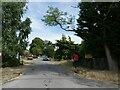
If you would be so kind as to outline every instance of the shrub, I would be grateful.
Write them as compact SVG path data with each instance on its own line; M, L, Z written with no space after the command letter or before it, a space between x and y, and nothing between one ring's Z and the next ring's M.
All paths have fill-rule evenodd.
M4 57L2 61L2 67L14 67L20 65L20 60L16 58L8 57Z

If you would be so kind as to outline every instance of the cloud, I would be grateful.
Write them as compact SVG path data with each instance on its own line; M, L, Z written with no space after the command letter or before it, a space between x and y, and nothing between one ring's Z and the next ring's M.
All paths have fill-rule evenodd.
M80 44L82 40L80 37L73 35L68 35L70 36L72 41L75 41L75 44Z
M29 40L30 44L35 37L39 37L44 40L48 40L53 42L53 43L57 42L55 41L61 39L62 35L63 34L67 36L69 35L74 42L75 40L75 43L80 43L81 41L80 37L75 36L73 32L67 32L63 30L58 26L54 27L46 26L44 24L41 20L45 14L48 9L48 6L52 5L53 7L57 7L63 11L66 11L70 13L70 14L74 13L76 15L78 13L78 9L74 9L70 6L72 5L76 5L78 3L61 3L51 2L53 3L49 2L51 3L40 2L36 3L37 2L32 2L28 3L28 9L25 15L24 14L24 18L28 17L30 18L32 22L31 25L32 31L30 35L29 36Z

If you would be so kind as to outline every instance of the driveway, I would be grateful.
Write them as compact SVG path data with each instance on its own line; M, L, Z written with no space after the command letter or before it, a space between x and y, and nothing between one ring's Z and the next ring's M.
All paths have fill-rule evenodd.
M117 85L105 83L99 81L84 79L86 78L79 77L75 75L65 68L58 65L55 65L53 64L49 61L42 61L42 58L38 59L33 61L35 62L29 66L27 70L24 74L23 76L22 76L18 79L7 83L3 85L3 88L118 88L118 86ZM113 89L111 90L115 90L117 89Z

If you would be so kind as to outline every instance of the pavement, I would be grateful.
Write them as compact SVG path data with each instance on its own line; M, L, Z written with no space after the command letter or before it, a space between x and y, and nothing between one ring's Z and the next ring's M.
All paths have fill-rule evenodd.
M2 86L2 88L118 88L118 86L114 84L105 83L98 81L86 79L82 77L80 77L74 74L64 67L61 67L63 66L53 64L49 61L42 61L42 58L39 59L35 60L34 59L34 63L30 65L29 66L26 72L21 76L17 79L7 83Z

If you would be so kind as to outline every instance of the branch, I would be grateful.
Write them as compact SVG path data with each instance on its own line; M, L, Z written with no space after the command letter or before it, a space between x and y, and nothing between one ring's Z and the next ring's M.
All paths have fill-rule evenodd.
M71 30L67 30L69 29L63 27L61 23L60 24L58 20L57 22L57 18L55 14L53 13L54 18L56 23L60 26L60 28L66 31L75 31L75 29Z
M104 19L103 20L103 37L105 41L106 36L106 32L105 25L105 20L107 19L109 12L110 14L110 9L113 5L113 3L109 6L109 10L108 10L106 15Z
M62 24L60 23L56 20L55 21L60 27L62 29L66 31L75 31L75 29L71 30L66 29L68 28L63 28Z
M112 7L113 3L109 6L109 9L107 13L105 19L104 17L103 22L105 22L105 20L106 20L108 15L110 12L110 8Z

